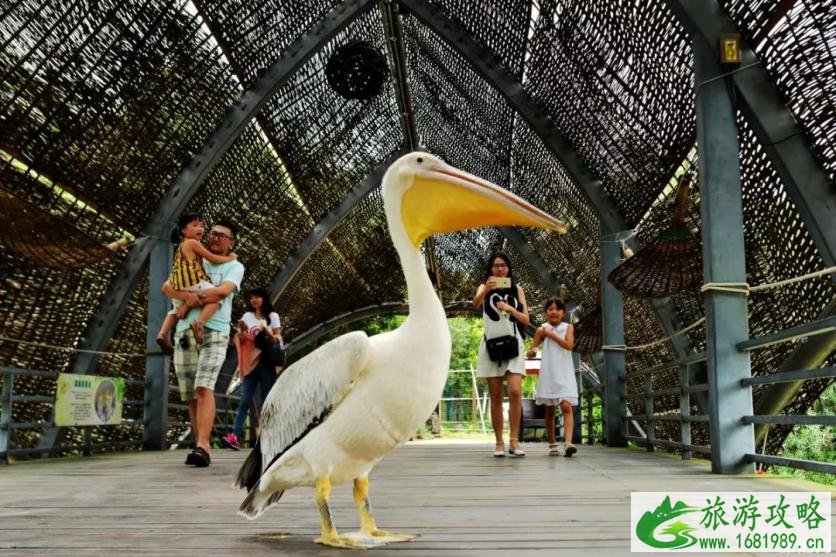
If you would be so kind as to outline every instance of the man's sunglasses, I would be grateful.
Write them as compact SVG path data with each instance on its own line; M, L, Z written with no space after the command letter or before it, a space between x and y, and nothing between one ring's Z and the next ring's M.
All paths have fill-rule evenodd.
M226 239L230 240L234 239L232 237L220 232L214 231L210 231L209 233L209 237L216 238Z

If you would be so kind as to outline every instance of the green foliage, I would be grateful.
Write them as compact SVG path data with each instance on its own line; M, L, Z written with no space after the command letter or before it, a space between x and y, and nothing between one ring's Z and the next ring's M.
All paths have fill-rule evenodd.
M479 344L482 338L483 330L481 320L477 318L469 317L448 318L448 324L450 329L452 345L452 351L450 369L456 370L475 369L477 353Z
M832 463L836 461L836 436L832 427L816 425L794 426L793 432L785 439L782 455L788 457ZM836 383L832 383L822 394L820 398L811 406L808 415L836 415ZM828 485L836 485L836 476L825 473L800 470L783 467L774 467L772 472L786 476L791 476Z
M450 328L452 348L450 370L466 370L475 369L478 348L483 332L482 324L480 319L468 317L448 318L448 324ZM471 397L473 392L471 375L467 373L451 373L448 377L442 396L447 397ZM442 416L442 420L448 419Z
M381 333L396 329L405 321L406 317L402 315L383 315L359 320L349 323L337 328L321 338L316 342L312 343L293 355L288 362L288 366L312 352L317 348L336 338L349 332L361 330L366 332L370 337Z

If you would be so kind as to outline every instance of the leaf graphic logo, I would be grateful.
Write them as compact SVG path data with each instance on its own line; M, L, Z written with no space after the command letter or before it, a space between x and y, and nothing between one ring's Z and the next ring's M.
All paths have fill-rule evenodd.
M679 501L671 507L670 497L666 497L660 505L652 512L645 512L636 525L636 535L642 542L654 548L681 549L694 545L698 541L689 533L697 529L684 522L677 521L670 524L658 533L674 537L665 541L655 538L657 528L672 519L684 514L699 511L699 507L689 507L683 502Z

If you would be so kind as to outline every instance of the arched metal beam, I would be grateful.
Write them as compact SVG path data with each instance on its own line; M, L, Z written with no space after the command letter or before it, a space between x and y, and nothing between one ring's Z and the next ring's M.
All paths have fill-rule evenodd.
M543 285L550 294L557 295L563 285L563 283L555 272L549 268L547 264L538 253L514 227L499 227L500 231L514 248L537 274L541 280ZM577 308L577 304L570 298L567 302L567 312L571 312Z
M752 50L744 42L742 49L741 71L729 75L739 93L739 106L780 177L790 198L796 207L824 262L825 267L834 266L836 259L836 194L828 177L813 155L802 128L782 101L777 89ZM719 61L720 36L738 32L734 24L716 0L664 0L695 41L704 40Z
M406 57L403 42L402 29L398 12L397 0L381 0L380 9L387 41L387 49L392 62L395 81L394 85L397 105L401 116L401 124L408 147L412 150L417 150L419 143L419 139L416 126L409 87L406 66Z
M507 72L503 67L501 59L475 41L469 33L444 14L440 8L423 0L400 0L401 5L426 25L471 64L487 83L501 93L509 104L540 138L543 143L562 164L570 177L596 211L604 233L618 232L628 228L625 220L604 190L600 181L594 178L594 174L584 162L570 141L554 125L545 113L523 88L522 84ZM652 309L667 336L683 326L668 299L652 300ZM670 340L679 359L693 352L687 336L681 335ZM637 243L632 239L626 243L637 250Z
M372 192L380 186L383 176L390 165L401 156L409 152L409 149L400 149L394 153L360 181L356 187L346 195L342 202L329 212L314 228L310 234L285 261L272 280L269 289L270 296L274 304L303 265L330 233L355 206Z
M381 304L369 306L345 313L317 325L297 336L287 347L287 355L291 356L303 348L321 338L338 327L363 319L380 315L409 314L409 307L407 303L397 302L388 302ZM481 315L481 311L475 308L469 300L449 303L444 305L445 312L448 316L461 315Z
M317 52L338 33L375 5L375 0L357 0L339 4L295 41L250 89L244 92L200 151L184 168L163 197L143 231L144 236L165 239L171 224L199 189L202 183L232 144L237 140L248 124L269 99ZM90 350L102 350L116 328L145 267L153 242L138 241L134 244L112 284L80 340L79 347ZM74 373L88 373L94 369L98 360L98 354L77 355L70 367Z
M610 233L627 229L625 220L604 190L601 184L583 161L568 138L560 132L545 113L523 88L522 84L505 70L499 57L476 42L470 34L447 16L441 8L424 0L400 0L400 4L426 25L471 64L486 82L502 94L508 103L537 134L546 146L562 164L571 178L591 205L595 208L602 224Z

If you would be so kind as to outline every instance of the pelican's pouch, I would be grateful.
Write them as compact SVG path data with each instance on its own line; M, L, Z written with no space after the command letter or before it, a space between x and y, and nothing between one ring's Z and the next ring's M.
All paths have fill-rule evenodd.
M511 360L515 358L519 355L519 345L516 336L509 335L490 339L485 338L486 347L490 360L496 362Z

